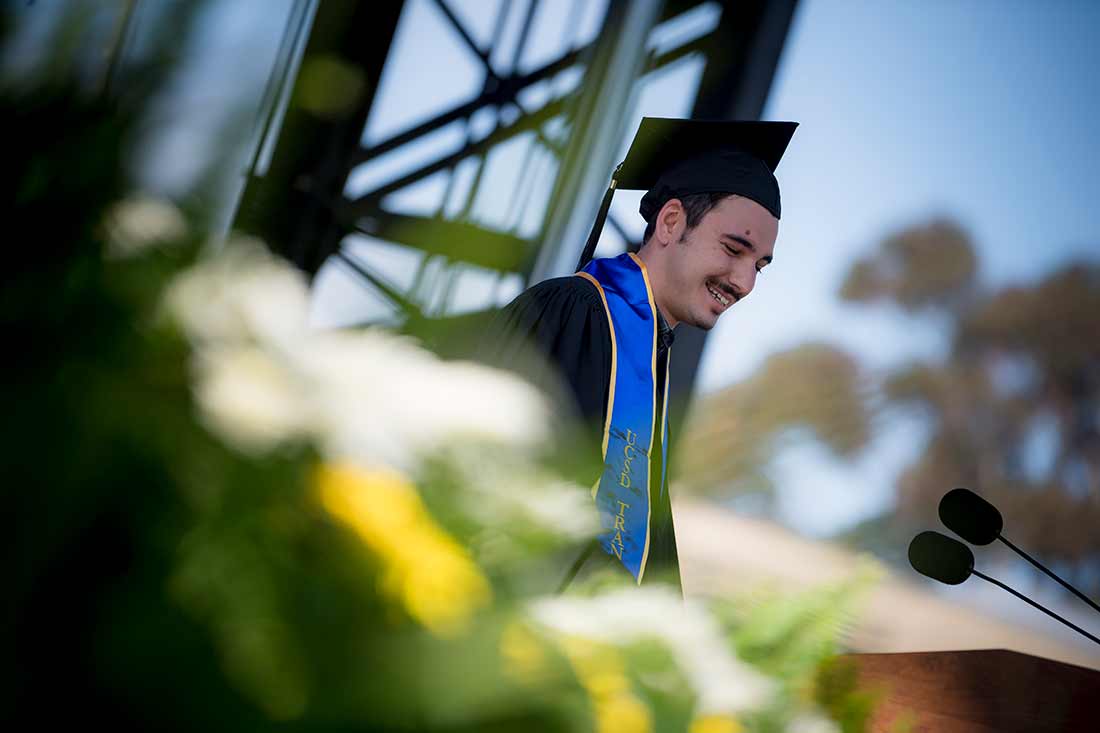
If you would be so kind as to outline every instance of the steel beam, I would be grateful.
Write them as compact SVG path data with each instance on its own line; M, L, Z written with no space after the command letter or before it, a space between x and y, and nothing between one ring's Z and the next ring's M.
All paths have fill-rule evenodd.
M312 277L330 253L335 252L346 229L337 219L336 202L340 200L349 168L348 162L359 148L359 142L404 3L399 0L367 3L356 0L320 0L300 70L308 70L315 61L334 61L361 72L362 89L353 103L333 114L322 114L300 103L311 80L300 71L294 85L291 101L268 170L262 177L254 177L248 182L234 223L237 228L261 236L276 252L280 252Z

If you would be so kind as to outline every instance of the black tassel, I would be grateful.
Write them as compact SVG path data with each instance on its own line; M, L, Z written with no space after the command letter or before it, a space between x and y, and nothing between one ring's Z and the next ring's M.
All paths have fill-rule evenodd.
M582 270L593 258L598 241L609 210L617 183L617 177L622 165L621 163L615 169L609 186L603 197L598 213L577 265L576 271Z

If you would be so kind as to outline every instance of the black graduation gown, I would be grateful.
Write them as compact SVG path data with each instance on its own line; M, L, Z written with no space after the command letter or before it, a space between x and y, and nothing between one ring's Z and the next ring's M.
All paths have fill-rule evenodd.
M562 381L585 427L585 439L593 448L599 461L611 378L611 349L610 326L599 292L583 277L569 276L544 281L530 288L505 307L496 322L492 335L498 363L507 363L544 388L559 377ZM643 582L658 580L680 586L678 559L667 482L650 481L651 514L650 547ZM663 405L668 348L671 343L671 331L663 328L658 343L657 406ZM513 359L523 348L532 346L543 355L556 373L549 374L532 367L517 367L518 361ZM628 578L629 573L614 556L606 554L596 542L584 558L582 576L594 565L614 564ZM662 476L659 426L653 452L652 476ZM593 485L599 473L586 478L585 485Z

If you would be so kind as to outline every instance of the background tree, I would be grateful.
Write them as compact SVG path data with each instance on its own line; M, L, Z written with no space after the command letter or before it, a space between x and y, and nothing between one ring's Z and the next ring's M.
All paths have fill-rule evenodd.
M768 359L758 371L748 379L717 392L695 409L685 429L677 465L683 479L694 492L722 496L755 493L769 501L775 487L766 469L770 461L783 446L800 439L817 439L838 456L851 457L870 440L871 415L868 383L855 360L840 349L824 344L810 343L780 353Z
M932 434L920 457L899 476L897 512L867 521L846 533L844 538L889 560L904 562L904 549L915 528L938 525L937 506L941 495L957 485L972 488L997 505L1004 514L1008 535L1096 595L1100 586L1100 267L1073 263L1031 284L987 289L978 280L978 259L968 235L955 222L939 219L887 236L870 255L852 264L839 295L849 302L895 306L913 314L941 315L951 332L950 350L942 362L910 363L886 375L880 384L873 382L854 358L829 345L809 344L773 356L751 377L719 392L697 408L685 431L679 464L685 483L696 492L725 496L755 492L770 496L769 464L791 435L818 439L839 457L852 457L868 444L873 425L883 407L916 409L929 422Z
M985 291L976 283L976 257L964 232L948 222L934 222L887 239L876 253L853 266L841 295L852 301L890 300L910 311L935 309L949 316L953 335L951 351L943 364L921 363L904 367L888 377L883 388L890 402L915 406L931 420L934 432L922 456L901 475L898 484L898 520L934 524L939 497L953 486L968 486L1002 509L1010 537L1070 574L1078 584L1100 591L1100 402L1100 267L1073 263L1033 283Z

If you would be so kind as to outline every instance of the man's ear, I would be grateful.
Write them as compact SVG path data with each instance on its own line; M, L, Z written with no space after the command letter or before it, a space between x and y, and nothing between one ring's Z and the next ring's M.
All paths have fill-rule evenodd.
M671 198L662 206L656 217L653 237L660 245L668 245L679 241L683 235L686 224L686 213L680 200L676 198Z

